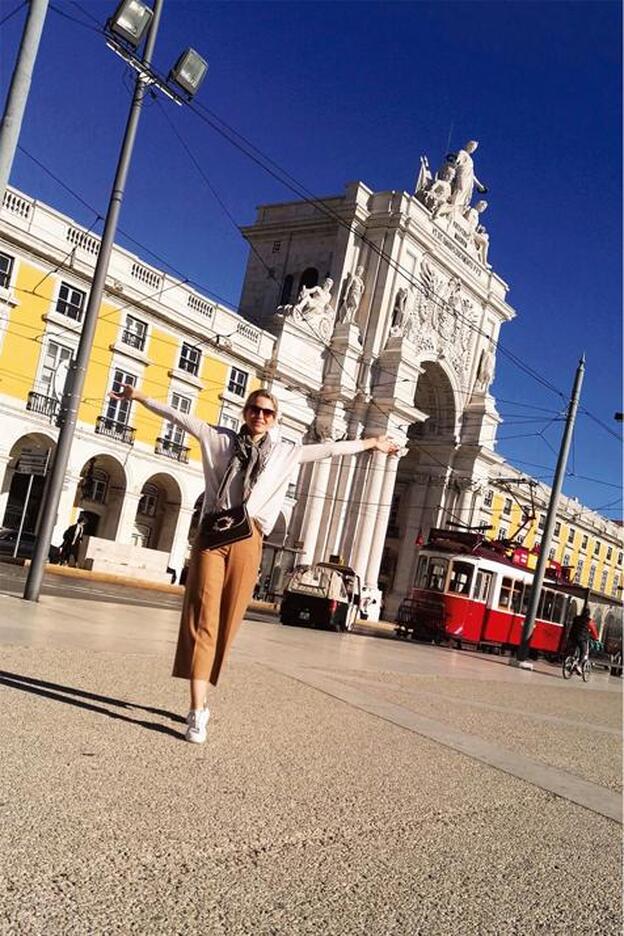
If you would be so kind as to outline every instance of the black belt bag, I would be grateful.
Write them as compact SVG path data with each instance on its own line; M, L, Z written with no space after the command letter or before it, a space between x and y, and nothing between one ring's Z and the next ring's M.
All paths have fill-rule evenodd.
M205 514L201 520L195 542L200 549L216 549L251 537L253 532L252 522L249 517L246 506L242 505L235 507Z

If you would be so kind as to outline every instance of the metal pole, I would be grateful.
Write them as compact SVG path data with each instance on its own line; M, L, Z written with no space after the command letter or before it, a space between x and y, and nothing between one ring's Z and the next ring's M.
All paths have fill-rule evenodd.
M30 0L29 9L15 66L0 127L0 206L2 205L7 184L8 184L29 93L34 65L47 12L48 0Z
M23 529L30 500L34 475L30 474L24 506L17 535L16 543L13 555L15 559L18 555Z
M579 362L576 372L572 393L568 408L566 423L560 447L540 551L534 577L530 599L523 627L522 635L516 658L509 661L513 664L525 669L532 669L532 664L528 662L529 644L535 624L552 536L556 520L558 503L565 473L585 369L585 356L583 355Z
M140 75L137 79L109 203L77 354L71 363L60 413L61 425L46 498L42 508L42 517L38 537L23 596L27 600L38 601L53 530L56 519L76 424L85 376L89 361L122 201L146 87L144 79ZM155 0L152 18L142 60L146 65L150 63L155 43L163 0Z

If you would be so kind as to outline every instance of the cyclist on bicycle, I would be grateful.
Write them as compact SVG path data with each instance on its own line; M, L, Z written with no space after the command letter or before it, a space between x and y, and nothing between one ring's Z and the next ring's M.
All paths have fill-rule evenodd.
M598 640L598 634L596 626L594 622L591 618L589 608L586 606L579 615L575 616L572 622L568 636L568 644L569 652L575 651L576 655L575 670L580 673L582 665L589 659L589 639Z

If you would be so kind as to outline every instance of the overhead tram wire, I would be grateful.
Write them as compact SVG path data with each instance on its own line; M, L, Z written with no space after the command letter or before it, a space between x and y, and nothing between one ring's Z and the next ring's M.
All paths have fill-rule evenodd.
M220 296L206 286L186 277L183 281L227 306L258 327L263 328L265 324L244 310L237 308L236 304ZM98 214L97 210L47 167L36 157L20 145L20 150L67 192L92 213ZM126 232L120 226L119 230L120 234L140 249L147 253L178 276L183 277L185 275L167 260ZM238 226L230 212L226 210L222 199L219 200L240 235ZM393 372L380 368L379 373L394 376ZM267 271L271 269L260 255L260 261ZM458 388L463 392L470 393L471 387L465 386ZM309 342L316 344L316 336L314 332ZM378 388L390 384L378 384ZM124 308L129 307L133 304L129 303ZM159 291L152 295L157 297ZM525 405L519 402L515 405ZM403 379L403 382L410 379Z
M352 225L348 223L294 177L216 114L198 101L187 102L188 108L270 174L304 200L360 238L375 253L417 289L423 291L421 284L412 279L412 274L394 261L364 235L353 229ZM567 395L531 368L516 355L503 346L500 341L494 342L492 338L459 313L458 318L463 319L468 327L487 339L499 351L520 369L550 391L567 400ZM105 35L102 25L94 28L52 5L53 11L61 13L66 18L83 27ZM584 412L606 431L621 441L615 432L585 408ZM232 137L237 137L242 143L237 143ZM71 0L80 10L80 5ZM88 15L96 23L95 17Z
M203 285L195 282L189 278L184 278L184 274L179 271L169 262L156 253L150 248L143 244L135 238L120 229L120 233L142 250L154 257L154 258L174 272L177 276L182 277L181 283L172 284L171 288L186 282L194 286L203 293L207 294L214 297L225 305L230 306L236 306L227 300L217 296ZM47 167L36 157L20 145L20 149L24 152L24 154L34 162L59 185L93 214L98 218L99 212ZM500 401L507 404L525 407L530 407L534 409L551 413L556 411L543 407L539 407L519 401L504 400L499 398ZM122 311L127 308L134 308L138 311L141 311L137 305L136 301L128 301L127 303L115 309L115 313ZM139 301L148 301L163 294L163 290L160 289L155 292L142 297ZM525 464L551 471L554 469L540 465L536 465L533 463L525 462ZM608 482L587 478L584 480L593 481L596 483L611 484ZM239 313L249 321L250 316L239 310ZM465 392L469 391L469 386L460 388ZM215 337L226 337L220 336L215 331ZM177 346L177 342L172 341L171 344ZM387 373L383 368L379 373ZM509 420L505 420L507 425L511 424ZM567 477L572 477L569 471ZM615 488L617 485L610 484Z
M303 200L347 230L364 243L392 269L399 273L417 290L424 294L427 292L419 281L413 279L412 273L395 261L364 234L356 230L350 222L346 222L341 216L308 190L290 174L222 119L203 105L194 101L187 104L188 109L201 119L262 168ZM461 313L456 313L458 319L490 343L520 369L552 392L565 399L566 395L506 348L481 329L471 320ZM64 12L64 17L86 28L93 28ZM435 304L442 307L445 300L433 293ZM57 13L59 8L52 7ZM103 28L99 30L105 35Z
M0 20L0 29L15 16L19 11L27 5L27 0L22 0L24 1L19 4L11 11Z

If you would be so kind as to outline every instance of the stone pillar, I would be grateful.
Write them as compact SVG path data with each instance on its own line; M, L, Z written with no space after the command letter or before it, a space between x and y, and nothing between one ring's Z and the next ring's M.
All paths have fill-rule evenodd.
M366 585L377 588L378 579L394 491L399 461L398 457L386 457L386 466L380 496L380 505L378 510L373 540L370 550L366 573Z
M359 512L359 521L352 553L351 564L359 575L362 581L365 583L368 560L374 537L375 528L378 516L380 499L384 480L387 457L384 453L376 451L370 461L367 480L363 492L362 501Z
M10 480L8 476L10 472L8 467L11 460L9 452L0 454L0 527L2 524L8 500L10 489Z
M335 493L335 500L327 540L327 546L328 554L340 554L342 538L346 520L349 511L350 497L355 473L359 456L342 456Z
M327 458L314 463L309 489L307 493L307 502L300 537L303 542L303 547L300 562L304 564L311 564L315 559L315 554L319 529L323 513L326 509L327 488L331 469L331 459Z
M119 543L131 543L132 535L134 531L138 505L141 495L140 493L133 493L126 490L123 502L115 536L110 538Z
M53 530L51 542L55 545L60 546L62 542L63 533L72 522L72 513L77 490L77 486L80 479L79 475L72 474L65 477L64 481L61 496L59 503L55 525Z

